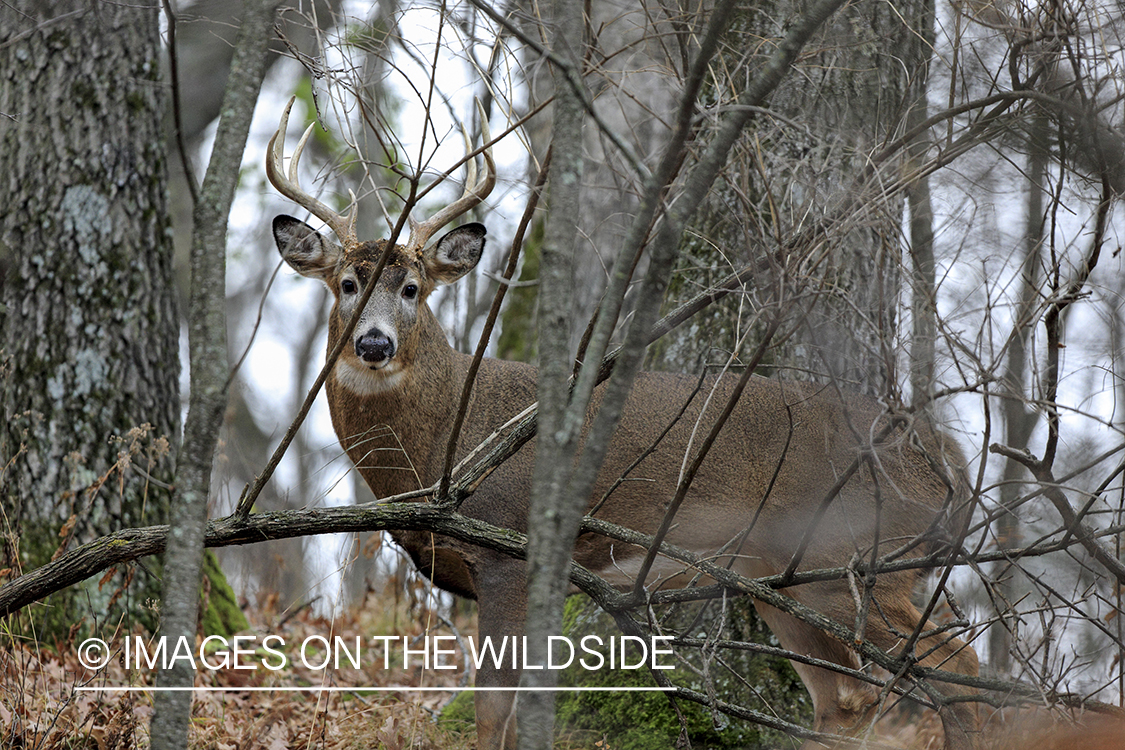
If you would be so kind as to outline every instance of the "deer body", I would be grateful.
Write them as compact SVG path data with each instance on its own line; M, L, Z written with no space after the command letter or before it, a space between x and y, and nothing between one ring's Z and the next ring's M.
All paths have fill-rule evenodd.
M416 226L408 245L394 248L367 304L357 313L358 299L386 243L355 241L354 222L334 214L295 186L295 154L288 181L279 176L281 156L271 143L270 180L331 225L343 243L342 248L298 220L283 216L274 219L274 237L285 260L300 273L325 281L337 299L330 318L329 349L333 349L351 315L360 315L350 342L345 345L326 386L334 427L344 449L378 498L432 486L440 478L450 432L471 358L453 350L425 301L437 284L454 282L475 267L483 252L485 229L480 224L466 224L425 246L439 221ZM878 403L859 396L843 398L834 390L753 378L695 480L667 540L750 578L785 571L819 506L887 422ZM899 429L842 485L816 527L799 569L833 568L870 555L873 544L884 554L925 533L949 506L950 488L959 487L958 453L922 423L911 434ZM729 375L706 380L696 394L696 377L649 373L640 376L626 405L590 503L597 503L620 476L629 473L597 510L597 517L652 535L676 489L682 462L720 413L737 378ZM526 604L525 563L491 551L427 532L399 532L392 534L421 571L443 589L478 600L480 636L522 635ZM477 376L457 451L458 459L535 400L536 369L525 364L485 359ZM487 477L461 507L463 514L526 533L534 440ZM817 731L859 731L878 695L868 685L826 669L794 663L814 701ZM879 574L865 636L891 653L922 619L912 602L917 573ZM852 649L782 611L758 604L758 610L786 649L849 667L860 666ZM632 587L646 550L587 533L575 541L574 559L619 587ZM514 703L511 693L476 693L479 748L515 747ZM857 606L847 580L833 580L786 589L786 593L839 622L854 626ZM922 664L971 675L977 672L976 654L962 642L931 635L917 642ZM971 748L972 712L962 702L943 712L948 747ZM486 663L477 674L477 687L517 685L519 673ZM689 573L682 564L658 557L646 583L653 585Z

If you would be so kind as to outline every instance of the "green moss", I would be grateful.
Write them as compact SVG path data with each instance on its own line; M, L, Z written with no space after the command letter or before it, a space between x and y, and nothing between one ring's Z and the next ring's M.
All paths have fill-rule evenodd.
M238 605L237 600L212 550L205 550L203 575L209 583L209 595L206 600L206 607L203 612L202 622L204 635L220 635L227 637L249 628L249 623Z
M461 733L467 733L473 731L475 727L475 698L472 692L465 691L460 693L442 709L437 719L438 726L445 730Z
M72 100L77 108L97 109L99 105L99 101L97 91L93 84L86 80L79 78L72 83L71 88L71 92Z
M153 563L141 565L124 564L44 598L36 606L24 608L12 618L9 625L14 632L30 635L45 643L92 636L110 639L120 627L122 632L130 632L135 623L153 633L157 622L157 614L151 606L160 599L160 582L158 576L152 575ZM19 533L19 555L25 571L33 570L49 562L56 552L61 541L58 526L25 522ZM129 542L114 540L111 545L123 545Z
M497 340L497 356L502 359L534 363L537 353L535 313L537 302L537 286L513 287L509 290L505 307L501 315L501 333ZM536 220L532 225L523 249L522 266L518 281L526 281L537 279L539 275L541 252L545 234L545 220Z
M71 37L65 28L57 28L48 34L47 39L47 46L54 50L62 50L68 48L71 43Z
M34 635L45 642L69 638L72 631L79 637L111 637L115 629L122 627L122 632L131 632L135 623L151 634L157 631L159 617L153 605L161 600L161 563L159 559L148 559L141 565L118 565L115 573L107 577L100 575L52 595L42 601L42 605L23 610L10 626L17 632ZM209 549L204 556L204 575L207 580L205 597L201 594L203 634L230 636L250 627L213 553ZM20 551L25 570L35 569L50 560L57 548L58 538L57 529L30 529L26 526L20 536ZM128 575L134 578L127 596L120 596ZM128 545L125 540L111 540L110 545Z
M560 736L604 738L613 750L646 750L650 748L675 746L683 728L666 694L654 692L582 692L559 694L556 724ZM787 660L733 651L721 655L734 674L713 662L705 674L710 674L711 686L705 685L699 652L678 648L678 653L689 658L696 670L681 665L664 673L675 683L706 693L710 689L724 700L764 712L776 712L795 722L809 719L812 708L800 680ZM693 748L780 748L798 745L784 734L747 722L734 720L694 703L679 701L679 706ZM563 632L576 642L586 634L599 634L603 639L620 634L612 619L584 597L573 597L567 602ZM648 669L589 671L575 664L562 672L560 683L575 686L621 687L654 685ZM724 637L735 640L766 641L773 638L757 617L748 601L736 600L724 625ZM701 612L694 607L659 613L669 634L680 628L689 628L693 636L716 625L714 604Z
M343 41L346 45L367 51L380 51L386 48L392 31L384 19L380 18L372 23L363 22L348 24Z
M592 747L598 741L615 750L641 750L676 747L683 727L667 695L657 692L598 692L559 692L556 702L556 744L563 747ZM724 651L720 656L733 672L712 662L709 668L710 686L705 685L697 652L679 648L678 653L692 661L694 669L681 665L665 673L673 682L705 693L708 688L724 700L800 723L811 722L812 705L795 671L787 660L739 651ZM713 750L796 747L801 743L780 732L726 717L695 703L678 701L692 748ZM562 633L577 645L586 635L599 635L604 641L621 635L611 617L599 610L587 597L575 596L567 600ZM576 662L560 673L560 687L650 687L654 684L649 669L586 669ZM749 600L740 599L730 604L723 632L725 639L771 643L773 637L758 618ZM716 625L715 607L699 606L658 613L668 629L688 628L693 636ZM443 709L438 721L448 729L469 731L474 722L473 694L461 693ZM671 657L663 657L661 663L675 663Z
M126 104L130 112L135 113L140 113L147 110L147 101L144 95L140 92L136 91L132 91L126 95Z

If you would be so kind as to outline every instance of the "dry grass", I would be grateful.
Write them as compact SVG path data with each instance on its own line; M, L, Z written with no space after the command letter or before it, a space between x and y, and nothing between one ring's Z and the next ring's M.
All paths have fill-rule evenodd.
M200 670L195 686L228 688L311 687L355 688L356 692L197 691L194 696L189 748L228 750L304 748L343 750L374 748L431 750L437 748L466 749L475 745L473 736L446 732L433 720L453 692L400 693L369 690L390 685L457 687L460 671L384 670L381 659L365 660L360 667L315 671L291 662L282 670ZM98 687L154 684L150 673L124 669L120 654L97 673L81 667L74 641L48 647L3 636L8 642L0 644L0 749L57 750L67 749L126 750L149 747L148 724L153 711L150 692L112 692ZM373 623L371 615L350 614L331 621L304 613L277 627L260 627L256 635L277 634L284 638L289 653L308 636L340 636L348 640L373 633L400 636L423 635L422 617L396 617L400 629L391 632L384 621ZM450 634L447 628L432 628L429 634Z
M241 688L230 692L202 691L195 693L189 747L198 750L303 749L469 750L476 746L472 729L462 735L438 725L434 720L464 676L460 669L445 671L383 667L382 658L365 658L359 669L314 670L292 662L282 670L204 670L197 676L197 687ZM120 657L95 673L80 666L75 639L48 647L7 636L0 644L0 750L128 750L149 748L148 726L152 713L151 692L122 692L95 689L103 686L152 685L152 674L125 669ZM339 637L350 643L375 634L395 636L448 635L476 630L470 616L451 627L415 600L409 608L372 604L331 621L306 612L284 619L267 607L258 614L256 635L276 634L284 638L289 653L308 636ZM1090 714L1066 717L1042 711L1005 709L991 714L980 744L982 750L1125 750L1125 725L1118 719ZM875 741L911 750L935 750L943 745L940 723L931 712L898 711L880 722ZM609 750L606 738L566 736L558 744L568 750ZM450 687L448 692L379 692L371 689L390 686ZM342 687L335 692L245 690L272 687Z

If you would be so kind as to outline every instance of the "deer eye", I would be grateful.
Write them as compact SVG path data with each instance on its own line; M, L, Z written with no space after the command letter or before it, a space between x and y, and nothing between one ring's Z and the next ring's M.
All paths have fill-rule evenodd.
M402 296L406 299L413 299L417 296L418 288L416 284L411 283L405 286L402 291Z
M342 281L341 285L341 289L344 294L354 294L356 291L356 284L353 280L349 278Z

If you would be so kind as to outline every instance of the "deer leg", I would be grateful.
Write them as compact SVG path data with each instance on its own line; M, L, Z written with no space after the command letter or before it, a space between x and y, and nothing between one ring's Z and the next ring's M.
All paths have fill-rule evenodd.
M484 658L476 673L476 688L517 687L521 671L511 668L511 653L517 637L523 634L526 609L526 583L524 562L498 556L476 566L473 572L474 586L478 596L478 650L486 636L491 636L498 652L500 643L507 639L507 648L499 666L490 658ZM475 695L476 722L479 750L515 750L517 741L516 712L516 692L479 690Z
M515 694L511 692L478 691L475 695L476 724L478 740L477 747L481 750L515 750L517 741L516 724L516 705ZM491 670L502 678L493 684L486 674L483 668L477 674L477 687L515 687L518 680L518 672L516 679L510 682L503 678L504 673Z
M863 729L877 700L877 692L871 685L835 671L795 661L791 662L812 698L814 709L814 729L819 732L847 735L855 735ZM824 632L766 604L755 602L756 609L784 648L792 652L856 669L860 666L857 656L848 648ZM811 750L824 747L822 743L808 739L802 746L802 750Z
M862 729L877 698L877 690L869 684L829 670L793 663L812 696L816 715L817 731L853 735ZM891 655L901 653L907 635L913 633L922 616L910 600L916 579L908 575L880 576L875 593L875 601L864 630L865 639ZM850 648L825 633L791 616L762 604L756 604L759 612L784 646L792 651L851 667L860 663ZM960 640L940 634L920 639L915 648L920 665L973 676L979 672L976 652ZM844 584L823 583L800 587L797 599L815 603L814 608L840 623L854 627L856 614L854 597ZM947 750L972 750L979 723L974 703L957 702L939 708ZM955 685L931 681L930 685L943 696L973 691ZM806 743L806 748L815 747L817 743ZM924 630L932 629L932 624L926 623Z
M892 654L900 653L903 645L901 633L913 633L922 615L907 597L893 597L880 602L881 616L873 614L868 629L868 637L878 647ZM977 676L979 669L978 657L974 649L962 641L943 633L919 639L914 652L924 656L918 661L921 666L935 668L970 676ZM945 737L946 750L972 750L975 746L974 738L979 732L980 721L975 703L967 702L949 703L939 710ZM931 686L944 696L973 693L972 689L954 684L931 681ZM922 632L934 629L933 623L926 622Z

